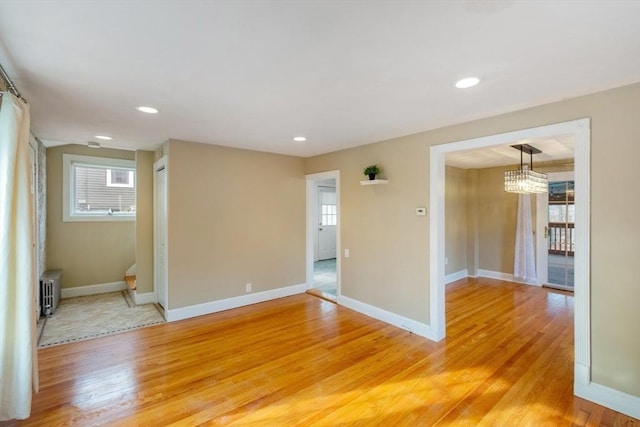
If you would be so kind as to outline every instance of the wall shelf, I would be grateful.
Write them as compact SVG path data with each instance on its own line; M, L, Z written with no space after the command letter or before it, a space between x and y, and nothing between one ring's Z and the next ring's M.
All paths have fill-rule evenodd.
M381 179L376 179L374 180L368 180L360 181L360 184L364 186L365 185L377 185L386 184L390 181Z

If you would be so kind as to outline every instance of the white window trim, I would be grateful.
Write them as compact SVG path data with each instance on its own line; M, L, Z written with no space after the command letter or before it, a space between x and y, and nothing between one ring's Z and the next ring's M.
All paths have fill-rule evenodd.
M72 164L76 163L81 165L84 164L88 166L100 166L118 168L135 168L135 161L131 160L68 154L63 154L63 187L62 191L63 201L63 222L92 222L135 221L136 217L136 212L129 213L117 212L112 214L96 213L92 213L72 214L73 210L72 204L74 199L74 189L71 185L72 179Z

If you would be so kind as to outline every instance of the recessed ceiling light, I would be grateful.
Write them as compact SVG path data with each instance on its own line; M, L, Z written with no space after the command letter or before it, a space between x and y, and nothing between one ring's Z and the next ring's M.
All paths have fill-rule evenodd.
M306 137L302 136L297 136L293 138L294 141L299 142L304 142L306 141Z
M460 80L455 83L456 88L468 88L474 86L478 84L480 80L478 78L474 77L468 77L470 78L465 78Z
M153 107L147 106L140 106L136 107L136 109L141 112L149 114L156 114L160 111L159 110Z
M95 138L103 140L112 140L112 137L104 135L95 135Z

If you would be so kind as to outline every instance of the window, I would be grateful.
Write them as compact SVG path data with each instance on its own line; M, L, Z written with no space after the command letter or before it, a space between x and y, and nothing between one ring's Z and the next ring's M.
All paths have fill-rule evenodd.
M321 221L321 225L337 225L337 210L335 204L322 204L321 207L322 216Z
M63 154L63 215L64 221L104 221L135 220L136 203L135 184L135 162L131 160L126 160L66 154Z

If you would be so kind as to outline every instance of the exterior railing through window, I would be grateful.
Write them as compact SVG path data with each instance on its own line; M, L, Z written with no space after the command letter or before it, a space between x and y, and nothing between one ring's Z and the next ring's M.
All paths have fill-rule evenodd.
M575 243L574 236L574 229L575 225L574 223L554 222L549 222L548 225L549 238L548 240L549 244L548 251L549 254L563 255L574 256Z

